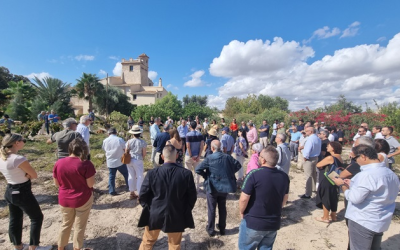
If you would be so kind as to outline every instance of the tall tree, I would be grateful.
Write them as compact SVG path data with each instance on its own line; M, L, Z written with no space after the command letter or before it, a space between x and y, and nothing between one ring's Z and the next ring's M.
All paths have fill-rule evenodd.
M42 79L35 77L33 85L37 92L38 98L46 103L50 109L54 109L62 118L66 118L66 117L74 114L70 101L71 93L69 89L70 88L70 84L63 82L59 79L56 78L46 77Z
M12 96L9 96L9 99L4 93L3 95L2 90L6 89L9 87L8 83L12 81L17 82L21 81L22 80L23 82L30 83L29 79L23 76L19 75L15 75L11 73L10 72L7 67L0 66L0 108L6 106L7 103L11 100Z
M207 105L208 97L206 96L197 95L193 95L191 96L187 95L182 98L183 105L185 106L191 103L194 103L202 107L205 107Z
M77 79L77 83L75 87L75 91L76 91L78 97L82 99L86 99L89 103L89 109L93 110L93 99L96 93L103 90L103 86L100 82L100 79L95 75L97 74L91 74L83 73L80 79Z
M101 114L106 114L108 110L108 115L114 111L119 112L125 115L130 115L135 106L129 102L129 98L119 89L115 87L109 86L108 89L108 94L105 89L102 84L99 89L94 96L93 100L93 104L97 111ZM107 108L106 106L107 103Z
M324 108L326 112L332 112L343 111L341 112L345 115L349 113L361 113L362 111L362 107L353 103L352 101L348 101L345 97L344 95L340 95L338 98L337 102Z

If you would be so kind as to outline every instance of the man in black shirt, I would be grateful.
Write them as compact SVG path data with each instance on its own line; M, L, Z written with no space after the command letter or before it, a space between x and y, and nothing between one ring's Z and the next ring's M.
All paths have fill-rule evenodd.
M281 223L281 215L282 207L287 203L290 181L288 175L284 172L279 170L275 167L279 157L277 150L272 146L268 146L260 152L258 161L262 167L252 170L246 177L242 187L242 191L239 202L239 207L242 219L239 229L239 249L257 249L272 248Z

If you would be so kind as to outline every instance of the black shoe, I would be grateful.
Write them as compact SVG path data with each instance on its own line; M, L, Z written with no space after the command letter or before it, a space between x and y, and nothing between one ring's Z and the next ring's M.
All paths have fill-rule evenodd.
M305 195L300 196L300 198L305 199L310 199L311 197L312 196L308 196L304 194Z
M221 229L219 228L219 224L216 224L216 228L220 231L220 235L225 235L225 229Z
M210 233L208 230L208 226L206 226L206 230L207 234L211 237L214 237L216 235L215 231L214 231Z
M120 194L117 194L119 193L113 192L109 194L112 196L116 196Z

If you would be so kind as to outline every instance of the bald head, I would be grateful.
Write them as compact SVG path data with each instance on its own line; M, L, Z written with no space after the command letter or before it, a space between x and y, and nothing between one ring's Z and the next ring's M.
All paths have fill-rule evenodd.
M221 150L221 142L218 140L213 140L211 143L211 148L212 152L222 151Z

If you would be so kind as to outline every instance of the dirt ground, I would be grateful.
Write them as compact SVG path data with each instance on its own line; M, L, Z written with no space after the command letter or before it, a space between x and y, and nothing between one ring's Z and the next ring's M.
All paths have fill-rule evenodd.
M108 169L99 169L96 175L95 196L95 202L91 211L85 237L85 246L98 250L115 250L138 249L143 233L143 229L136 226L142 209L138 202L129 200L129 193L125 191L126 187L120 175L117 181L119 196L110 196L107 191L108 177ZM274 249L308 250L313 249L346 249L348 240L347 231L344 219L343 198L339 203L338 222L327 224L317 222L314 218L322 215L322 211L315 206L315 199L307 200L301 200L298 196L304 193L304 180L302 171L292 168L290 174L291 181L289 203L283 210L282 228L278 231ZM193 212L196 228L184 231L182 249L192 250L199 249L237 249L239 219L238 206L238 200L239 194L229 194L227 203L228 213L226 235L222 236L209 237L205 230L207 219L207 206L205 193L199 192L197 201ZM44 214L44 223L42 228L41 245L53 245L55 250L61 219L57 199L57 191L52 182L51 172L39 172L39 178L33 181L33 190ZM389 229L383 236L382 249L400 249L400 225L399 216L395 217ZM0 249L13 249L8 238L8 221L6 204L2 196L0 200ZM161 233L154 249L167 249L167 238L165 234ZM24 221L23 242L29 242L29 219L25 216ZM0 193L4 193L5 181L0 180ZM400 195L396 202L396 214L400 209ZM72 249L71 242L66 249Z

